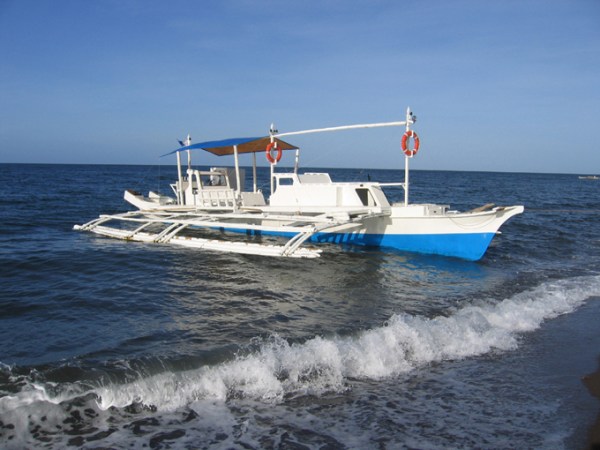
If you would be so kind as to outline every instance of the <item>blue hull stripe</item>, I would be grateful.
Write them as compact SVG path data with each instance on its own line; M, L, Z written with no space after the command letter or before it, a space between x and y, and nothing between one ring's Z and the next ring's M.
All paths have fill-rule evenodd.
M311 237L310 241L317 243L330 243L388 247L411 252L449 256L475 261L480 259L485 253L495 233L472 233L450 234L414 234L410 235L398 234L372 234L350 233L318 233ZM227 228L223 231L239 232L249 234L259 234L271 236L279 236L289 238L293 237L296 233L284 232L256 232L244 229Z

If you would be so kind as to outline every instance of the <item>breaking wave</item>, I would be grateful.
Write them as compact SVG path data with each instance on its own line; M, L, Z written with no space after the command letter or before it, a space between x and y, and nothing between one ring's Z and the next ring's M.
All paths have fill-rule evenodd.
M384 326L362 332L353 337L316 337L305 342L292 344L277 335L261 343L258 351L215 366L177 373L162 373L126 385L102 387L96 390L101 408L120 407L136 402L167 410L179 407L199 399L212 399L225 401L230 397L245 397L266 401L282 401L285 396L318 395L328 391L346 390L348 379L381 379L401 374L430 363L476 356L495 350L511 350L517 347L520 333L535 330L546 320L571 312L591 296L600 295L600 276L551 282L495 304L483 303L462 308L447 317L441 316L430 319L424 317L401 314L393 315Z
M477 356L493 351L505 351L517 348L521 333L537 329L544 321L573 311L588 298L600 295L600 276L589 276L549 282L496 303L482 301L456 310L449 315L432 318L403 314L395 314L381 327L361 332L353 336L315 337L301 343L291 343L278 335L257 342L254 350L221 363L178 372L168 371L151 375L139 376L127 383L109 383L94 387L73 383L63 383L59 386L49 383L26 383L20 392L0 398L0 417L6 417L17 410L45 402L56 404L91 394L100 410L137 404L161 411L171 411L199 400L224 402L233 398L245 398L267 402L280 402L289 397L345 391L353 379L378 380L402 374L431 363Z

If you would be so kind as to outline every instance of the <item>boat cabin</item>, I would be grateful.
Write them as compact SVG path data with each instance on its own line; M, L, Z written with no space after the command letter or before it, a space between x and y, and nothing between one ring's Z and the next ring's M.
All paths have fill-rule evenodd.
M300 174L295 173L279 173L273 174L274 182L274 191L269 200L269 205L273 208L280 209L286 207L292 207L306 211L329 211L341 208L359 208L364 207L384 209L391 207L378 183L333 183L328 173L308 173Z

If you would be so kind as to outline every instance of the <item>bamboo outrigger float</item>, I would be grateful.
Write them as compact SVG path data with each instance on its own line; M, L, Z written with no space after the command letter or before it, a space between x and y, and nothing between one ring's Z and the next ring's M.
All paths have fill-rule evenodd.
M124 198L139 210L113 215L104 215L83 225L75 225L75 229L121 239L145 242L167 243L209 250L269 256L314 258L320 256L323 248L307 247L303 243L337 243L389 247L407 251L448 256L477 260L482 257L501 225L512 216L523 212L523 206L504 207L489 205L467 212L450 211L447 205L425 204L409 204L409 161L417 153L420 143L417 134L409 128L417 120L408 108L405 121L355 125L280 133L272 126L267 137L238 138L192 144L189 137L182 147L169 153L177 156L178 179L171 185L174 198L150 192L147 198L131 190L125 191ZM363 182L333 182L327 173L298 173L299 149L280 138L303 134L391 126L406 127L401 142L405 157L404 181L395 183ZM214 168L208 171L194 170L191 165L191 150L202 149L217 155L234 155L234 168ZM270 165L271 194L267 202L257 186L256 153L265 152ZM244 190L245 172L239 165L239 154L253 153L253 190ZM293 173L280 173L275 170L284 150L295 150L295 163ZM390 204L382 188L392 186L404 188L404 202ZM258 235L287 238L285 244L253 242L247 238ZM183 151L188 155L188 168L184 175L181 158ZM215 230L232 234L214 233Z

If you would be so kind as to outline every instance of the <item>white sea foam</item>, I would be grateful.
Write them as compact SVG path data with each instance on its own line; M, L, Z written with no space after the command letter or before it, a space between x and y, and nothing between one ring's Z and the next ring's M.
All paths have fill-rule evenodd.
M316 337L305 342L292 344L277 335L262 343L258 351L221 364L178 373L163 373L124 385L109 385L96 390L100 407L123 406L136 402L154 406L161 410L169 410L203 399L225 400L230 397L244 397L270 402L279 402L287 395L316 394L345 389L348 378L381 379L397 375L429 363L476 356L495 350L511 350L518 346L519 333L536 330L545 320L573 311L589 297L600 296L600 275L550 282L494 304L490 302L465 307L446 317L427 318L403 314L393 315L385 325L350 337Z
M248 398L266 402L281 402L284 397L346 390L349 379L383 379L407 372L430 363L476 356L496 350L511 350L517 347L520 333L536 330L545 320L573 311L589 297L600 296L600 276L589 276L550 282L499 302L484 302L459 309L448 316L429 318L404 314L393 315L383 326L362 332L353 336L316 337L302 343L291 343L276 335L262 342L256 351L224 363L182 372L165 372L151 376L141 376L135 381L124 384L110 384L85 391L76 385L63 386L58 395L48 393L56 389L45 389L43 385L31 385L19 393L0 398L0 415L40 402L56 403L88 393L96 394L99 408L122 407L135 403L156 407L160 411L170 411L200 401L212 401L223 402L232 397Z

